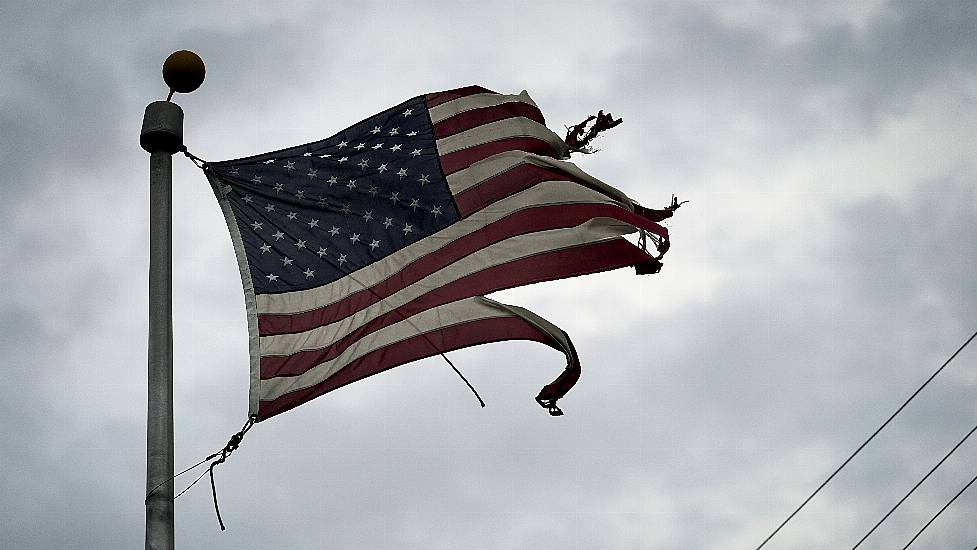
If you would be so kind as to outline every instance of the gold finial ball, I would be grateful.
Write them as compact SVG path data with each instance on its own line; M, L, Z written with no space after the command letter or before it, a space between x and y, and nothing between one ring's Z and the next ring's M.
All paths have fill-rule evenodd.
M196 53L186 50L181 50L173 53L165 60L162 70L163 79L172 91L183 93L188 93L197 89L203 82L205 75L205 67L203 61Z

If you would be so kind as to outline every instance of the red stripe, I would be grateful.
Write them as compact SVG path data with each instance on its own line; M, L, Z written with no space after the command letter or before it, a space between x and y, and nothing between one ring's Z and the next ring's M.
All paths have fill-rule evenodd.
M429 332L425 336L417 335L374 351L350 363L331 377L313 386L288 393L276 399L259 403L259 420L267 419L340 387L403 364L440 353L480 344L509 340L531 340L551 345L548 336L520 318L514 316L476 320ZM439 348L434 350L432 343Z
M441 163L444 174L449 175L468 167L478 161L499 153L512 150L520 150L555 158L559 158L559 153L550 144L543 140L531 137L515 137L502 139L471 147L458 151L441 155Z
M518 101L514 101L495 106L473 109L459 113L437 123L432 126L436 140L445 137L489 123L514 117L525 117L545 125L544 117L538 108L530 104Z
M301 332L331 323L344 318L377 302L437 271L489 245L517 235L552 229L574 227L596 217L620 218L629 214L626 210L612 205L585 203L542 206L520 210L460 238L431 253L416 259L391 276L369 288L356 291L339 301L316 309L294 314L264 314L258 316L259 335L271 335Z
M449 90L425 95L428 109L452 100L458 98L476 94L486 93L497 94L497 92L475 85Z
M461 217L465 217L493 203L545 181L570 181L601 193L613 199L612 195L606 195L602 189L584 180L575 177L568 173L527 163L523 163L463 191L454 197ZM668 234L667 229L652 221L648 217L635 214L623 208L619 208L610 217L624 221L634 226L667 238Z
M336 357L355 342L371 333L431 308L469 297L538 282L566 278L628 266L649 259L648 255L624 239L614 239L540 254L484 269L448 283L401 306L396 310L377 316L340 339L321 349L302 351L286 356L269 356L261 358L261 378L266 379L278 376L292 376L301 374L313 366Z

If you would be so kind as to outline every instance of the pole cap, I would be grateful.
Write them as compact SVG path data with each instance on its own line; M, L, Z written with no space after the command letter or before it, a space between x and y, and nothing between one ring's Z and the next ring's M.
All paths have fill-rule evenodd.
M144 150L151 153L158 152L164 152L172 154L180 151L183 147L183 125L184 113L178 104L167 101L155 101L146 106L140 138L140 144Z

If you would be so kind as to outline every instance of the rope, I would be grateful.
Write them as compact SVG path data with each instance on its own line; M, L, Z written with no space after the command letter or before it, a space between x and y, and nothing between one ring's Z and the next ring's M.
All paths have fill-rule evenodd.
M439 347L434 344L427 334L423 332L401 311L399 307L391 308L406 322L433 348L465 383L474 395L483 409L487 406L475 388ZM386 299L377 294L372 288L359 281L352 273L346 272L329 259L325 260L342 272L343 270L347 276L362 287L366 289L376 298L381 301L387 303Z
M977 430L977 424L947 453L947 454L920 479L884 516L853 546L851 550L858 548L886 519L934 472Z
M207 162L194 155L188 151L186 145L182 145L180 151L188 158L199 168L203 169Z
M762 548L817 494L872 440L940 373L977 335L976 331L951 355L949 359L930 376L909 398L905 400L899 408L878 428L824 481L755 549L759 550Z
M164 481L160 483L147 493L145 503L147 504L150 497L165 484L186 473L196 468L205 462L214 458L220 453L218 452L206 457L190 467L185 469ZM187 491L185 490L175 497L174 500Z
M151 496L164 485L177 477L194 469L206 462L219 456L220 458L211 463L209 468L199 476L189 485L173 498L174 501L188 491L195 485L209 472L210 474L213 497L216 512L220 526L222 531L226 530L220 514L219 510L213 473L214 468L218 465L226 461L232 452L238 448L244 436L257 420L257 416L250 416L242 429L233 435L223 449L208 456L192 466L187 468L161 483L148 492L145 501L147 505Z
M250 416L242 429L231 437L226 445L220 452L220 457L210 464L209 471L215 510L221 530L225 531L226 529L220 513L216 491L216 487L213 473L215 467L225 462L232 452L238 448L244 436L257 420L257 416Z
M904 550L910 546L929 526L931 524L964 492L974 483L977 482L977 476L975 476L930 519L913 537L901 550Z

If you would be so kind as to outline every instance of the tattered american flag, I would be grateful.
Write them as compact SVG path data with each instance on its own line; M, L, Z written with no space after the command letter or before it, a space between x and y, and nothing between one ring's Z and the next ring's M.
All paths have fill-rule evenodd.
M655 222L662 218L563 159L570 155L564 140L545 127L543 116L528 94L503 95L475 86L416 97L321 141L247 158L203 165L227 220L244 287L249 326L251 366L250 414L262 421L344 385L407 362L472 345L514 339L539 341L565 353L569 364L556 381L545 387L536 400L558 415L556 403L579 377L578 359L566 332L527 310L495 302L481 295L506 288L652 262L654 257L621 237L642 229L663 249L668 232Z

